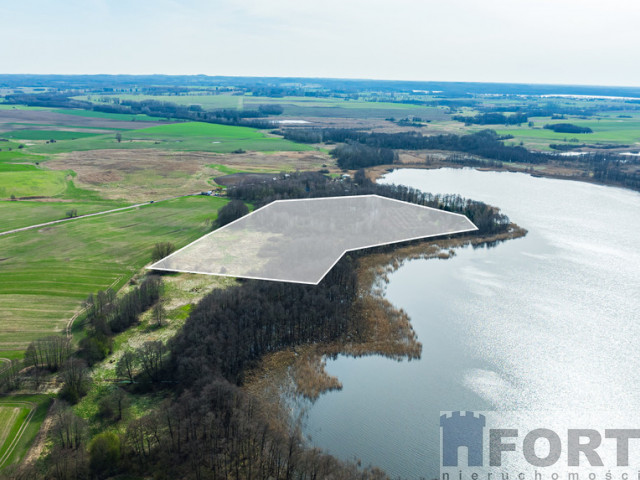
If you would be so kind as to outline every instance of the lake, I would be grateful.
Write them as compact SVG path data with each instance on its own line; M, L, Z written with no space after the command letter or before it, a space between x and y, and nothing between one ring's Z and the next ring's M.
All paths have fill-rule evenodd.
M385 296L408 313L424 349L420 361L399 362L376 356L355 359L344 357L328 361L327 371L341 380L344 389L323 395L309 408L305 431L312 443L344 459L360 458L363 463L383 467L391 476L437 478L439 471L439 413L443 410L549 410L581 412L638 410L640 401L640 193L579 182L531 177L521 173L483 172L470 169L402 170L388 174L379 182L403 184L434 193L456 193L497 206L516 223L530 231L526 237L501 243L493 248L459 248L455 257L447 260L412 260L391 275Z

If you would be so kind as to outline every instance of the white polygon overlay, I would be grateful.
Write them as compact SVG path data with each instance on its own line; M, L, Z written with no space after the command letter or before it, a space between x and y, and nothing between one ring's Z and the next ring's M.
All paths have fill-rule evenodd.
M364 195L275 201L233 222L206 235L150 266L150 269L312 284L317 284L347 251L436 236L473 231L478 229L466 216L375 195Z

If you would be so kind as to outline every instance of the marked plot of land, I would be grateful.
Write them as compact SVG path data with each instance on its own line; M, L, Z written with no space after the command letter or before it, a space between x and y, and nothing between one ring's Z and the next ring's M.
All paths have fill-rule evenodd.
M374 195L276 201L199 239L149 267L157 270L176 271L300 283L317 284L344 254L349 251L417 239L476 230L475 225L465 216Z

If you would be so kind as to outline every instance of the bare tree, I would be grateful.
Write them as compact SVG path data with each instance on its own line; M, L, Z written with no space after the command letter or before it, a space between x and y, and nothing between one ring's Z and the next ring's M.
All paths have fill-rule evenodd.
M166 310L163 305L161 301L158 301L154 306L152 312L152 316L155 323L158 327L161 327L163 322L166 317Z
M137 364L137 360L136 356L132 350L126 350L116 364L116 374L120 377L126 377L132 384L134 381L135 372Z

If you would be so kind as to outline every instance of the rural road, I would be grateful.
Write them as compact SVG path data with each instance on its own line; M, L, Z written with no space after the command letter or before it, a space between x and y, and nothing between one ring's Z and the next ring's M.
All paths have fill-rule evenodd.
M75 217L60 219L48 222L28 226L1 232L0 231L0 236L52 225L75 220L85 218L108 214L120 211L136 208L153 203L154 204L179 198L199 195L199 193L193 193L191 194L180 195L151 202L146 202L109 210L89 214L79 215Z

